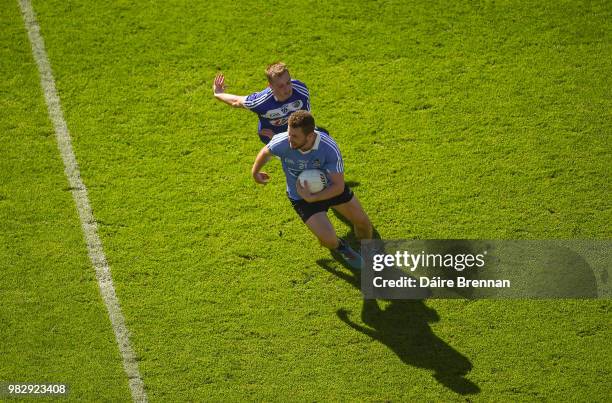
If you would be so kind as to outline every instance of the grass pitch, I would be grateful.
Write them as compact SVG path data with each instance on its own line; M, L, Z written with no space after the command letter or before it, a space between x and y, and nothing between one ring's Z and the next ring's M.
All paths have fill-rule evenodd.
M277 58L288 62L293 76L309 84L314 116L337 140L345 158L346 176L383 238L556 239L609 239L611 234L611 33L612 7L608 1L539 2L491 1L434 4L428 2L199 2L34 2L77 155L150 401L221 400L576 400L605 401L610 394L610 300L381 302L364 304L352 275L320 248L285 199L283 174L276 160L267 167L274 181L262 188L250 179L250 166L260 146L254 114L217 103L211 95L212 78L219 69L225 73L232 93L246 94L264 87L263 67ZM69 382L73 399L130 400L127 382L89 261L46 109L17 2L4 2L0 7L3 23L0 134L0 257L1 381ZM351 230L334 218L342 236Z

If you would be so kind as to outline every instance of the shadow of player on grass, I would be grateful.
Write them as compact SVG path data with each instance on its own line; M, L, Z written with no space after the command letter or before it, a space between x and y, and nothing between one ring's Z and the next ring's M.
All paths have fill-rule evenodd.
M438 321L439 317L435 310L426 306L422 300L394 300L380 303L376 300L364 300L361 313L361 321L365 326L359 324L350 319L348 311L341 309L337 311L338 318L352 328L387 346L407 365L431 370L435 379L441 384L457 393L464 395L480 393L480 387L464 377L472 370L472 364L467 358L434 334L429 324ZM351 274L336 269L331 265L332 259L322 259L316 262L325 270L346 281L355 287L360 289L360 273L347 267ZM387 304L383 308L380 304Z
M361 313L361 320L366 326L356 323L349 318L349 312L343 309L337 310L337 316L350 327L389 347L406 365L432 370L437 381L446 387L462 395L479 393L480 389L477 385L465 378L472 368L471 361L434 334L429 324L438 321L439 317L435 310L426 306L422 300L389 300L383 310L377 300L364 300ZM331 265L332 259L318 259L317 264L325 270L359 289L361 273L347 265L341 257L333 255L335 260L348 270L350 274L336 269ZM334 211L335 215L352 229L345 237L353 245L357 244L351 225L346 219ZM373 239L381 239L380 234L374 229Z

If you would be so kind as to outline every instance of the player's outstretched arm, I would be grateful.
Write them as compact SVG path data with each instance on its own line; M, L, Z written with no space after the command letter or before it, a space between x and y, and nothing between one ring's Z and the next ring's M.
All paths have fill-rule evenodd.
M216 75L213 84L213 94L215 98L229 105L237 108L244 107L244 102L247 96L241 96L225 93L225 78L223 74L220 73Z
M254 180L259 184L266 184L270 179L269 174L260 171L270 158L272 154L270 150L267 145L261 149L256 158L252 167L252 175Z

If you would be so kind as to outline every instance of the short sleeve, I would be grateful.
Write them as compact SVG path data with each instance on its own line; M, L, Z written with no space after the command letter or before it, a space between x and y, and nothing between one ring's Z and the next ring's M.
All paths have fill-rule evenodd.
M285 153L288 148L288 132L278 134L274 135L272 139L267 146L272 154L277 156L281 156Z
M293 87L296 92L304 99L304 109L308 111L312 110L311 109L310 102L310 94L308 89L305 83L302 82L297 80L293 80Z
M330 173L343 173L344 169L342 156L336 143L328 137L322 136L321 141L325 148L325 164L323 165L323 169Z
M266 102L272 96L272 92L269 87L261 91L253 93L247 96L244 102L244 105L247 109L252 110L256 108L260 105Z

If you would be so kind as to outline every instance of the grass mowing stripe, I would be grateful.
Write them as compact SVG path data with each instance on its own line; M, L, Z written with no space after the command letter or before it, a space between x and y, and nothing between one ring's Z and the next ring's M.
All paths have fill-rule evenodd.
M33 55L40 73L41 83L50 118L54 126L59 149L64 163L65 171L76 204L86 241L89 256L95 269L99 288L109 315L117 343L122 356L124 369L128 377L133 400L140 402L146 402L147 398L143 382L140 375L135 354L130 344L129 335L112 280L110 269L103 251L96 224L87 195L87 190L81 179L77 162L72 147L70 135L61 110L61 105L39 27L30 0L18 0L31 44Z

